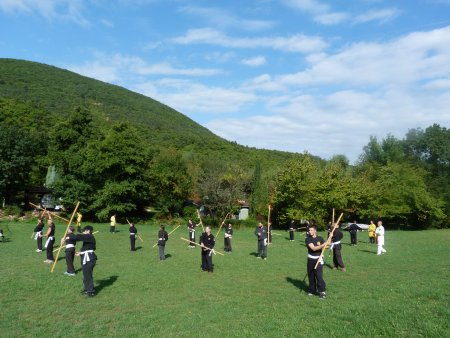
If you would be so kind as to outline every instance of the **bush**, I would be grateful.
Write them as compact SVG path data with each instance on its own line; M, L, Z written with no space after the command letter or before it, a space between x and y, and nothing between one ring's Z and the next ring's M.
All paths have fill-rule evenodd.
M23 212L21 208L15 205L8 205L10 206L5 206L5 208L3 210L4 215L7 216L12 216L19 217L23 215Z

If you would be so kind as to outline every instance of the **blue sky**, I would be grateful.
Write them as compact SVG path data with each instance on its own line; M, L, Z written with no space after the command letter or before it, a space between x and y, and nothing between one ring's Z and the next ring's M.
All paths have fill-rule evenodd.
M169 105L224 138L246 145L262 148L311 153L326 158L342 153L355 162L372 135L382 138L389 134L402 138L409 129L437 124L450 127L450 0L357 0L230 0L226 1L136 0L0 0L0 57L24 59L50 64L142 93Z

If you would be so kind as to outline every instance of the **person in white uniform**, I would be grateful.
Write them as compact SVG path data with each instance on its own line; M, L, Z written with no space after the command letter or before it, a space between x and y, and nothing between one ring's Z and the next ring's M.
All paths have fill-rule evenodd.
M382 221L378 221L377 223L377 227L375 232L377 239L377 243L378 247L377 251L377 255L381 255L382 253L386 253L386 251L384 248L384 240L385 230L382 224Z

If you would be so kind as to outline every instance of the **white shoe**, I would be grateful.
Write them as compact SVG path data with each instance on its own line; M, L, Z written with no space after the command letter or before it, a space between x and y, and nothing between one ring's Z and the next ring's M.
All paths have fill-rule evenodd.
M42 252L42 250L38 249L36 249L36 252Z

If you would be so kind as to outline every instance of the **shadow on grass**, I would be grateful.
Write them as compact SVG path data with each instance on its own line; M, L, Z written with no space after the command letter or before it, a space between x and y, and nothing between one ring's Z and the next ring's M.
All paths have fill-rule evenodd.
M4 236L2 240L0 240L0 243L7 243L12 242L10 238L6 238Z
M258 256L258 253L256 252L251 252L249 255L256 257Z
M290 277L286 277L286 281L292 284L299 289L305 292L308 292L308 286L306 282L304 280L294 279Z
M166 260L167 258L171 258L173 256L170 254L166 254L165 256Z
M137 249L135 251L141 250L142 248L142 246L138 246L134 249Z
M118 278L118 276L114 275L107 278L100 280L97 282L97 286L95 288L96 294L98 294L105 288L110 286L115 283Z
M376 252L371 250L359 249L358 250L358 251L367 253L376 254Z

